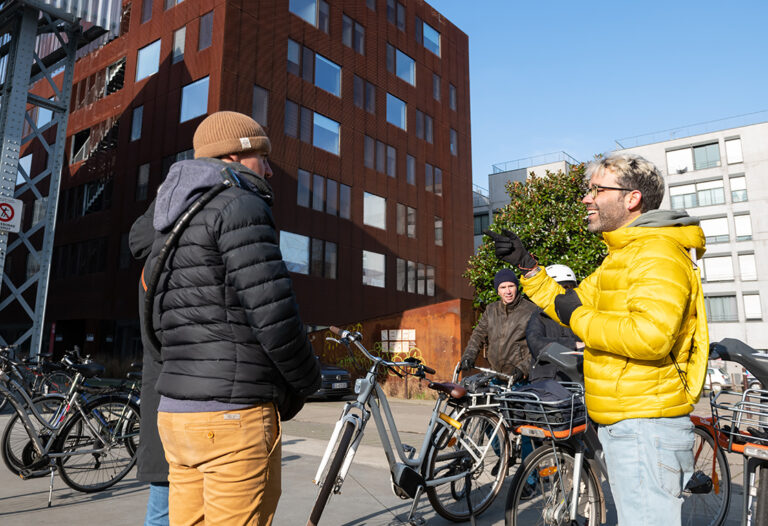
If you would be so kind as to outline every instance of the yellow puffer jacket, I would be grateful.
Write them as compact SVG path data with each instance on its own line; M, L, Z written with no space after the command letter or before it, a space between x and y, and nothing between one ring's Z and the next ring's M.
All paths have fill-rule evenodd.
M573 312L569 326L585 344L584 363L586 402L590 416L599 424L610 424L630 418L674 417L690 413L701 392L708 354L708 340L703 295L698 274L687 252L691 248L696 249L698 259L703 254L705 239L697 220L690 217L687 226L633 226L625 227L602 234L609 251L602 265L575 289L583 305ZM553 319L558 319L554 311L554 298L564 290L543 271L521 282L527 295ZM680 369L679 373L673 361L673 355ZM681 373L688 385L685 390Z

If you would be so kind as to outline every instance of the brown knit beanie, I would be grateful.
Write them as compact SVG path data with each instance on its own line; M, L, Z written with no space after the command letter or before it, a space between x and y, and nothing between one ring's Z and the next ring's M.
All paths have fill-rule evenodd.
M250 117L241 113L229 111L222 111L211 114L201 122L195 132L193 139L194 158L209 157L215 158L226 155L254 151L269 154L271 150L271 144L262 127Z

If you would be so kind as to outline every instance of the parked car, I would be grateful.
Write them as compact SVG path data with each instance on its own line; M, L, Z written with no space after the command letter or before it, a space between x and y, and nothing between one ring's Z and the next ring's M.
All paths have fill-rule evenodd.
M340 367L320 362L321 372L321 388L309 399L338 399L354 393L352 377L348 371Z
M723 389L732 389L733 385L730 376L725 369L710 367L707 370L707 374L705 384L706 389L718 392Z

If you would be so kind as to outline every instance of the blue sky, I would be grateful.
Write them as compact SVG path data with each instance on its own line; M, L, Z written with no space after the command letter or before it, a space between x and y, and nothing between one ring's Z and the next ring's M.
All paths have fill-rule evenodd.
M486 189L492 164L563 150L581 161L616 147L614 140L768 109L768 1L639 1L533 2L521 0L426 0L469 36L473 180Z

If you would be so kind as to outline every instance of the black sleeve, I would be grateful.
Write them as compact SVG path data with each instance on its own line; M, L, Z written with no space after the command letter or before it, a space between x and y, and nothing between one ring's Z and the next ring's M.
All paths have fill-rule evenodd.
M574 333L568 328L563 326L546 316L541 310L531 315L526 328L526 339L530 351L535 361L543 348L550 343L557 343L569 349L575 349L575 345L578 340Z
M129 246L134 258L141 260L149 256L154 239L155 231L153 224L155 203L154 199L147 210L140 216L136 220L131 227L129 234Z

